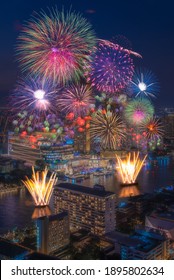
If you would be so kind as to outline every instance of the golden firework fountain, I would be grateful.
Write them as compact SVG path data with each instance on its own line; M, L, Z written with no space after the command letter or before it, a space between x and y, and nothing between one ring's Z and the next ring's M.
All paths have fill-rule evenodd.
M142 168L144 163L147 156L147 155L142 159L140 159L140 157L139 152L135 153L135 151L133 154L129 153L127 155L124 159L120 158L117 154L116 156L116 160L117 158L118 165L117 169L119 174L121 178L121 186L127 186L134 185L138 185L138 182L137 184L136 180Z
M46 167L44 171L41 172L37 171L36 173L34 167L32 167L32 177L30 180L27 176L25 181L22 181L30 193L34 201L36 207L32 217L36 219L41 216L45 216L50 215L51 211L49 211L49 203L53 192L53 188L57 181L56 174L57 173L52 173L48 180L47 177L48 173L48 169Z

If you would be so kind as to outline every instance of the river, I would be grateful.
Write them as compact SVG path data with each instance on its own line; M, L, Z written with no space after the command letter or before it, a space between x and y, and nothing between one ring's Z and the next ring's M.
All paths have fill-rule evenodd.
M6 231L15 227L23 227L28 224L32 222L32 215L34 210L34 206L30 195L26 189L20 189L22 190L15 191L0 195L0 234L6 232ZM172 159L162 162L160 161L152 164L146 163L141 172L138 178L139 187L138 192L143 193L151 193L160 188L170 185L174 185L174 160ZM106 190L114 192L123 197L126 195L133 195L138 194L137 191L136 187L120 189L116 174L112 175L96 177L91 175L90 179L87 179L80 183L85 186L91 187L95 184L99 184L104 185ZM53 211L53 204L51 201L51 207Z

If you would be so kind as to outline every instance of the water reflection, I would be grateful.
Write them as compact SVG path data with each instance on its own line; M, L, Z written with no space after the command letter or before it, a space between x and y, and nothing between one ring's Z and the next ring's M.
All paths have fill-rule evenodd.
M37 219L44 216L49 216L53 213L52 212L49 206L43 206L41 207L35 207L34 211L32 215L32 219Z
M124 198L132 196L136 196L140 194L140 189L138 185L136 184L134 185L126 186L120 185L119 196L119 198Z
M115 173L113 175L105 176L92 176L88 179L85 180L80 183L81 184L88 187L92 187L96 184L104 185L106 190L116 193L118 197L122 198L126 196L135 195L139 193L151 193L156 190L165 186L174 184L174 161L171 160L168 165L159 163L158 162L149 164L149 163L144 166L138 178L139 187L130 186L125 188L123 187L121 188ZM28 224L32 221L32 216L36 216L41 214L35 213L40 211L34 211L34 205L32 199L30 195L26 189L22 189L15 192L6 193L0 196L0 233L5 232L9 229L11 229L16 226L23 227ZM52 197L50 208L53 211L53 197Z

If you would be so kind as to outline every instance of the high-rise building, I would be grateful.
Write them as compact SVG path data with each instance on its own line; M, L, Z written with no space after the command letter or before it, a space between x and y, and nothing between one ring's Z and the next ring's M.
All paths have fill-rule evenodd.
M165 137L168 138L174 138L174 113L168 113L167 115L166 113L163 119L164 123Z
M161 119L163 124L164 134L163 138L165 147L169 150L173 150L174 148L174 108L164 108L163 111L163 113L161 113Z
M153 199L153 195L151 194L140 194L142 195L134 196L129 197L129 202L134 206L135 212L137 216L145 216L145 213L148 213L146 212L153 208L153 203L152 205Z
M77 132L74 137L74 149L76 152L85 153L86 151L86 134L84 133L79 133Z
M68 214L67 212L63 212L55 215L45 216L41 217L36 220L37 230L37 250L41 253L47 254L51 254L60 249L68 245L69 243L70 238L69 223L69 219Z
M116 194L106 191L102 188L92 188L66 183L61 183L55 187L54 193L54 197L55 211L60 212L65 210L69 212L70 224L70 228L73 230L81 229L85 229L95 235L101 236L108 232L115 230L116 221L115 220Z
M8 147L7 142L8 142L7 140L8 130L10 125L9 118L9 108L7 107L0 107L0 154L6 154L7 152Z

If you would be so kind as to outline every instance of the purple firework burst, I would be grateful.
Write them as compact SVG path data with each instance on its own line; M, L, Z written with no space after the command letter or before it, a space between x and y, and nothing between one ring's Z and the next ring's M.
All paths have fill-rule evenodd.
M15 114L25 110L31 114L35 113L38 115L42 115L48 113L53 113L57 112L56 102L58 89L54 88L50 80L44 79L35 79L32 77L28 77L26 78L22 78L17 82L16 87L14 91L11 96L10 102L10 106L13 113Z
M87 80L91 82L92 86L94 86L97 90L112 93L117 92L125 88L132 78L134 70L133 60L130 56L130 51L126 50L120 46L111 42L104 40L99 40L98 45L93 55L93 59L90 66L88 73L88 78Z

